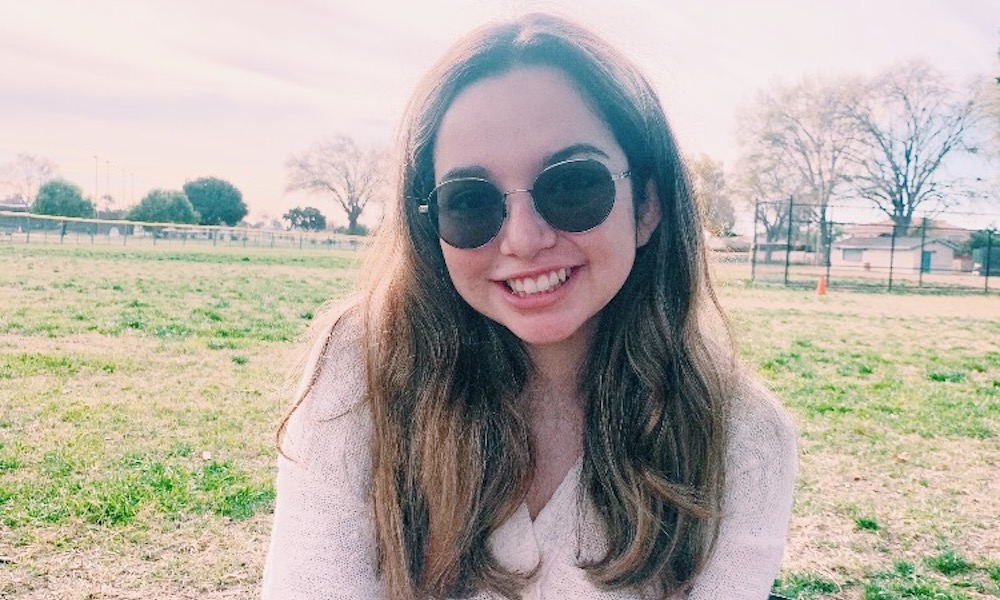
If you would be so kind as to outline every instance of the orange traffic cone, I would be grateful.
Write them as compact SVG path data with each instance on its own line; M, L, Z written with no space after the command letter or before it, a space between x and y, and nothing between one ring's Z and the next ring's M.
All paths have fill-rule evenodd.
M818 282L816 287L816 291L817 295L821 296L826 295L827 289L827 284L826 277L821 275L818 280Z

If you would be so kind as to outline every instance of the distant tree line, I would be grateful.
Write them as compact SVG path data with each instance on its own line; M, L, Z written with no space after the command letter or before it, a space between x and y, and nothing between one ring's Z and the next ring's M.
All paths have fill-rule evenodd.
M146 194L137 205L128 210L122 215L125 220L138 221L208 225L236 225L247 215L248 209L239 190L229 182L215 177L203 177L184 184L182 190L169 190L155 189ZM98 212L94 202L84 197L82 190L78 185L55 176L56 169L50 161L27 155L19 155L12 166L8 166L7 173L15 175L15 194L7 198L10 203L30 208L31 212L44 215L91 218L96 217ZM37 191L32 190L37 182Z

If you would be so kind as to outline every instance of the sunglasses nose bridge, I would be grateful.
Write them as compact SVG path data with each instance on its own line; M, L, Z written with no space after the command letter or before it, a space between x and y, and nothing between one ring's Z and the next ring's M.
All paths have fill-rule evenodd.
M521 193L525 193L531 195L534 190L525 188L526 189L515 189L509 190L505 192L502 192L501 196L504 201L511 195Z
M510 207L508 201L508 196L519 194L528 194L528 203L533 214L540 218L544 219L538 209L534 195L533 189L529 188L516 188L501 193L503 213L503 222L505 223L510 216Z

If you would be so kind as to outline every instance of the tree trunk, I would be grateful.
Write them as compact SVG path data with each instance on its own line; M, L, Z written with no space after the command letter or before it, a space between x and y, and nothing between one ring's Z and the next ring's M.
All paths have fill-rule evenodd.
M349 220L348 227L348 233L354 233L358 231L358 220L362 211L358 205L352 204L349 208L347 215Z
M894 223L894 230L893 235L898 238L907 236L911 222L911 218L906 215L894 215L892 219Z
M831 241L831 231L832 225L827 219L825 207L823 207L820 212L819 227L819 238L817 242L817 254L815 262L821 266L829 266L829 253L828 249Z

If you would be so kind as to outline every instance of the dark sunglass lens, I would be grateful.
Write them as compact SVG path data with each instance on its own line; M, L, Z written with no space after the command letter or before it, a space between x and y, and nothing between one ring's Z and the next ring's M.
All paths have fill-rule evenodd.
M558 229L569 232L582 232L595 227L603 222L609 214L613 206L615 198L615 186L610 172L602 163L591 160L582 160L556 165L542 172L534 184L533 195L538 212L549 224Z
M474 248L489 242L497 233L501 227L504 215L503 198L497 188L485 180L455 180L441 185L436 191L436 206L438 230L440 236L446 243L459 248Z

